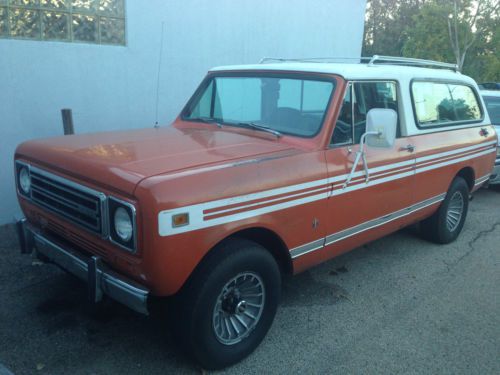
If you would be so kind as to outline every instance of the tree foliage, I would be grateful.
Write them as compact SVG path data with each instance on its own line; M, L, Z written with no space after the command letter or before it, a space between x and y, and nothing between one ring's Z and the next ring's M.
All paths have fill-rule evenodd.
M500 0L368 0L364 36L363 55L368 56L375 54L423 58L456 63L460 70L479 81L500 81Z

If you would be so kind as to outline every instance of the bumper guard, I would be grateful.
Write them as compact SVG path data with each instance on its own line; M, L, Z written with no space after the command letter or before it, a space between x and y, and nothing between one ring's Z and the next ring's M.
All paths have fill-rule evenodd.
M93 256L90 258L86 257L77 251L67 246L63 246L54 239L47 235L42 233L28 224L25 218L17 222L17 228L21 253L25 254L30 253L35 249L37 258L44 261L48 261L57 265L61 268L88 283L88 293L90 301L94 303L99 302L104 294L119 302L140 313L148 315L148 302L149 290L143 286L123 276L108 268L102 261L101 257Z

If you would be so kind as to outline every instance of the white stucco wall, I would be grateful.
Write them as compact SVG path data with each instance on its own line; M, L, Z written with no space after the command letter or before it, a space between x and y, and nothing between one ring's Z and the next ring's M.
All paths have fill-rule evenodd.
M162 25L164 21L163 61L160 77L159 114L160 124L169 125L210 67L227 64L255 63L265 56L297 57L330 56L356 57L360 55L364 22L365 0L211 0L126 0L127 45L123 47L70 43L0 39L0 225L10 222L20 213L15 194L12 158L16 145L25 140L62 134L60 108L72 108L76 133L154 126L159 52Z

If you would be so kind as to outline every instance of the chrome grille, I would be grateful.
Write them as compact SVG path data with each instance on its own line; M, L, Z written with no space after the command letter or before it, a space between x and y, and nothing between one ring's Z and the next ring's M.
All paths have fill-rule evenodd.
M67 180L34 167L30 167L31 185L31 197L32 201L40 206L61 216L95 233L103 235L104 201L104 194L98 192Z

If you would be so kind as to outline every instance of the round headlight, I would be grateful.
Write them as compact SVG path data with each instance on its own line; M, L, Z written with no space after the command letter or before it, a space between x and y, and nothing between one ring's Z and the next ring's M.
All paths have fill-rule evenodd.
M27 168L23 166L20 170L19 175L19 184L22 190L25 194L29 194L31 185L31 179Z
M118 207L115 211L114 216L114 227L115 231L118 236L122 241L127 242L132 238L133 233L133 229L132 220L129 214L126 209L122 207Z

